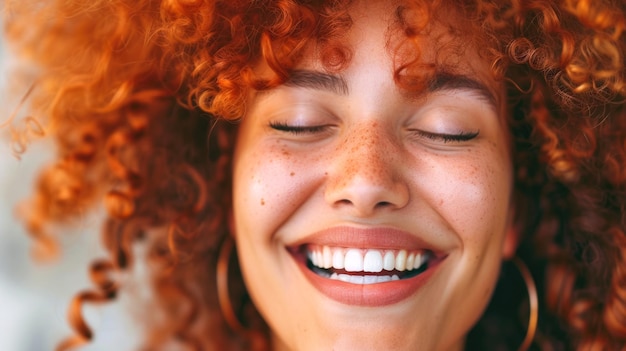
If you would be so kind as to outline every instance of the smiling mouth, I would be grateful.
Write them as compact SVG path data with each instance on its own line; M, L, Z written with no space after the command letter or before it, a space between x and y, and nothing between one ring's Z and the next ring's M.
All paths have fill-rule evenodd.
M449 249L441 245L436 245L408 232L392 228L379 227L369 228L361 228L349 226L339 226L328 228L311 234L285 247L305 280L322 295L344 305L377 307L398 303L421 291L438 271L448 256Z
M299 257L306 260L306 267L320 277L352 284L372 284L383 283L407 279L418 276L429 268L429 264L434 256L430 250L416 250L366 249L311 245L303 245L299 251L303 254Z

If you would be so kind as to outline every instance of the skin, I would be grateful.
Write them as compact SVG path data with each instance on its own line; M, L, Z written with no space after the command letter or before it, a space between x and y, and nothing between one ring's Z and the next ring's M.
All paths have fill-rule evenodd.
M493 291L502 260L512 255L515 247L515 235L510 225L512 176L507 129L503 121L500 87L489 74L489 65L469 47L455 73L473 79L488 88L486 92L466 87L406 93L393 81L394 59L386 45L395 8L383 2L356 2L351 12L354 24L345 38L354 55L347 68L338 74L345 80L348 92L339 92L321 88L284 85L267 92L256 94L240 126L234 159L233 212L233 230L245 282L256 306L271 328L275 350L462 350L466 334L480 317ZM431 243L446 256L425 284L403 300L382 306L357 306L336 301L321 293L306 279L287 248L316 232L341 226L356 228L395 228ZM480 132L474 139L459 142L426 135L418 131L443 134ZM324 72L312 49L297 69ZM434 62L433 40L426 38L422 47L424 62ZM319 128L298 133L275 129L276 123ZM446 26L436 25L432 36L446 35ZM452 42L462 43L463 38L451 38ZM493 93L490 101L485 93Z

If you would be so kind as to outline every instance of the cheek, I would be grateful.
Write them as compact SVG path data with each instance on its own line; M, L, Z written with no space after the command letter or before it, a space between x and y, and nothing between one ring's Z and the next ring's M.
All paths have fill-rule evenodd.
M492 242L500 242L492 239L494 235L502 238L505 231L510 206L511 180L510 164L506 156L494 150L474 154L460 162L451 162L449 166L439 164L436 174L431 177L437 185L437 189L431 201L437 202L434 206L454 232L458 234L464 246L473 245L485 246Z
M249 233L253 232L270 232L277 227L291 214L311 191L310 179L314 174L316 168L311 161L293 155L278 141L266 141L267 145L242 145L236 153L234 163L233 192L235 221L237 232Z

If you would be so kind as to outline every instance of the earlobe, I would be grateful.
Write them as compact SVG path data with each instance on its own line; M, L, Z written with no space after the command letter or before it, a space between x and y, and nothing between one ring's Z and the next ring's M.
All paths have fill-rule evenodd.
M506 227L502 245L502 260L507 261L512 260L516 255L517 249L519 245L521 237L520 233L522 232L515 206L510 205L507 217Z
M520 239L519 230L511 222L506 231L505 236L503 242L502 252L502 256L504 260L511 260L515 256Z
M233 209L231 208L228 212L227 216L228 232L229 230L228 235L230 235L234 240L236 236L236 234L235 236L236 230Z

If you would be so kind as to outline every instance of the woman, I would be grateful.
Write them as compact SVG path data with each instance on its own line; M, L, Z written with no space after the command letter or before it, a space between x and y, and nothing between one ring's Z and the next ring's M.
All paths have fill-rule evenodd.
M124 276L138 259L151 262L154 312L146 319L145 348L318 350L511 350L532 348L546 350L621 350L626 343L626 308L624 300L626 137L624 114L624 5L614 1L524 2L382 1L272 2L116 1L80 3L60 1L8 6L7 34L18 50L36 61L38 78L28 96L35 113L29 124L40 126L59 141L59 161L42 175L26 223L44 252L55 249L48 229L51 224L71 220L104 197L108 217L102 235L110 257L91 266L95 290L78 294L70 309L70 322L78 333L59 347L66 350L93 337L80 315L83 303L114 299ZM538 284L540 314L536 334L533 283L520 263L523 280L508 261L520 262L525 261ZM241 271L228 262L234 241ZM137 244L149 247L147 258L133 253ZM23 128L22 146L31 129Z

